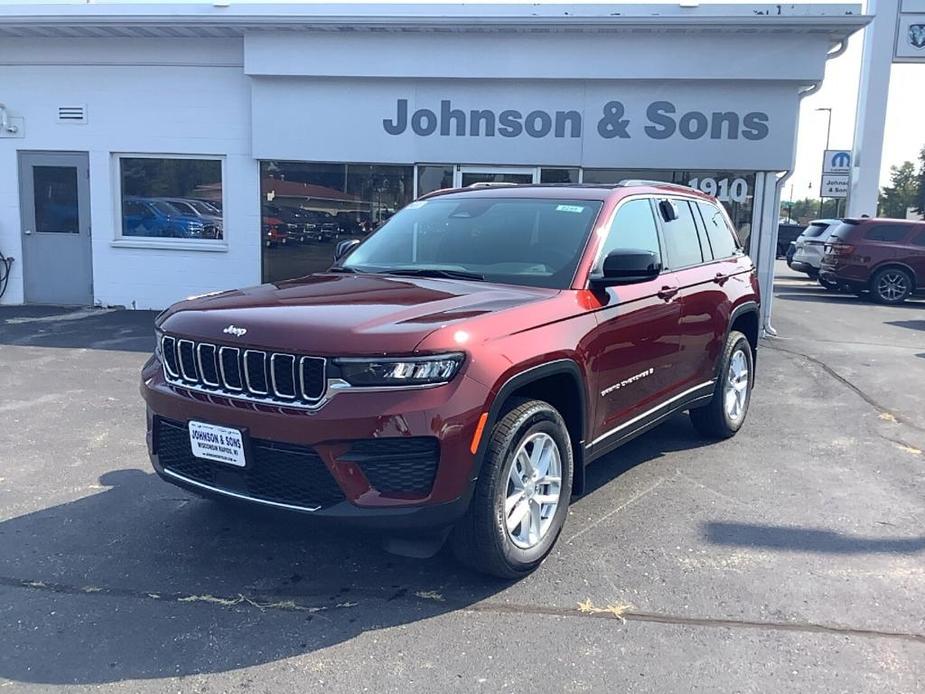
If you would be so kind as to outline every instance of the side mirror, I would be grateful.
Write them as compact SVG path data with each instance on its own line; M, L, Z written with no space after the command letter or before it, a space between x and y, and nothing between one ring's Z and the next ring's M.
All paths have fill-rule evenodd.
M360 241L353 239L349 239L338 242L336 246L335 245L334 258L335 262L340 260L346 256L355 246L359 245Z
M604 260L601 273L590 278L593 285L602 286L622 285L639 283L655 279L661 273L661 261L655 252L638 249L615 249L608 254Z

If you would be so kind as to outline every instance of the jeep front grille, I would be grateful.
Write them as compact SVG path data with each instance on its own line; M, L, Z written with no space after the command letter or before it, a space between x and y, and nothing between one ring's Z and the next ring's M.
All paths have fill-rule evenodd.
M161 342L165 379L172 384L200 391L261 402L306 407L319 406L327 391L326 359L318 357L235 347L191 340L164 335Z

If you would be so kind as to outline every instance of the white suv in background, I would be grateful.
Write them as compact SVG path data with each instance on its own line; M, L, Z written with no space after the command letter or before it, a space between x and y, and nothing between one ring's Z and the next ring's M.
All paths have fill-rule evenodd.
M818 279L825 244L829 236L841 220L835 219L812 220L795 242L795 252L790 266L793 270L807 274L812 279Z

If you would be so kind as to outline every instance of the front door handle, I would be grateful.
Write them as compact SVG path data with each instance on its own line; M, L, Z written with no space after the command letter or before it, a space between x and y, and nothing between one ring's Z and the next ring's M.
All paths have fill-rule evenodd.
M660 298L666 301L670 300L678 293L679 289L678 287L667 286L663 286L657 294Z

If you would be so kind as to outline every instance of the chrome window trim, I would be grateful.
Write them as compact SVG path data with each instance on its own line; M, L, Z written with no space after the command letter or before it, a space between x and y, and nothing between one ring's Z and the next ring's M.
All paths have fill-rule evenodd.
M299 369L299 386L303 399L309 402L317 402L325 398L327 387L318 396L310 396L306 389L304 375L304 364L307 360L311 360L315 361L320 360L322 363L322 383L330 385L331 381L326 379L327 371L327 359L322 357L301 356L298 363ZM334 380L340 381L339 378Z
M222 382L222 387L233 392L243 392L244 388L244 380L241 371L240 348L231 346L221 346L218 350L218 361L220 377ZM239 379L241 383L241 387L234 387L229 384L225 374L224 363L222 356L223 350L233 350L236 354L235 358L239 369Z
M191 347L191 353L195 362L196 351L195 344L192 340L184 339L177 339L177 359L181 377L183 381L191 383L198 383L199 380L197 376L192 377L188 376L184 367L182 353L182 343L188 343Z
M243 359L244 380L248 392L260 396L265 396L269 395L269 383L267 383L268 389L261 391L252 387L249 376L248 355L251 354L258 354L262 355L262 361L264 370L265 382L266 380L266 352L262 350L249 350L244 350Z
M273 352L270 356L269 360L270 364L269 370L270 374L270 383L274 395L279 398L286 400L295 400L298 394L296 391L295 368L296 360L295 355L286 353L279 353ZM292 375L293 393L290 395L281 393L277 387L275 373L275 360L278 358L287 358L291 360L290 368Z
M201 342L196 344L195 349L199 373L199 379L204 385L216 388L220 388L220 382L218 381L213 383L208 381L205 377L204 370L202 366L202 347L210 347L213 351L213 363L215 362L218 351L215 344L203 342ZM218 375L218 371L216 368L216 375Z
M176 346L177 341L175 337L167 335L161 335L161 348L165 373L170 376L175 378L179 378L180 374L170 369L166 356L166 352L165 343L168 338L173 344L171 351L179 367L178 356Z

